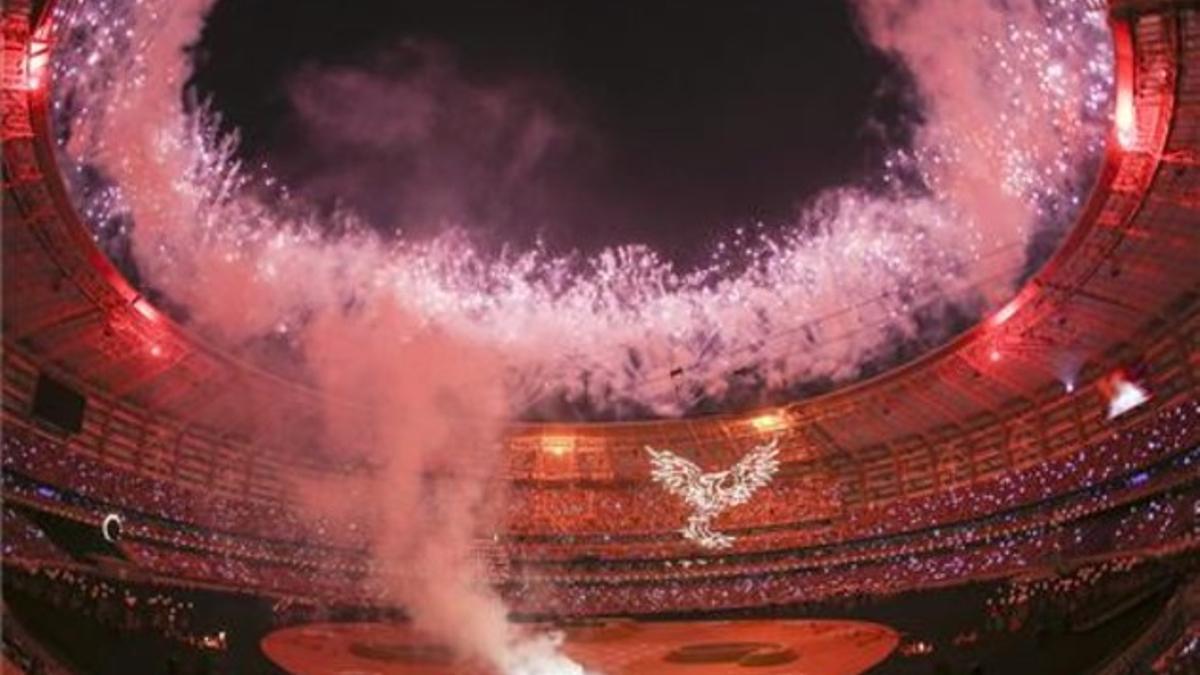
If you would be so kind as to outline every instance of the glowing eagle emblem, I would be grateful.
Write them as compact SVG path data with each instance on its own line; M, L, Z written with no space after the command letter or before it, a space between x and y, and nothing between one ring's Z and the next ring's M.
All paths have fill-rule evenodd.
M721 549L731 547L736 537L711 530L710 522L726 509L746 503L756 491L769 483L779 468L778 453L778 437L766 444L755 447L730 468L724 471L702 473L699 466L667 450L655 450L649 446L645 448L651 457L651 477L668 492L683 499L694 511L681 531L682 536L706 548Z

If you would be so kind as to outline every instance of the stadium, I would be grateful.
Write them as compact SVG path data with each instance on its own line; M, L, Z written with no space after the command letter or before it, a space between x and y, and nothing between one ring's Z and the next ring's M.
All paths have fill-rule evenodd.
M609 370L589 365L591 387L619 394L583 399L562 374L572 363L602 364L618 328L597 329L552 359L546 341L510 337L511 327L556 320L516 303L541 301L566 323L620 315L601 298L569 305L570 289L539 297L529 287L456 279L418 309L365 294L389 269L374 245L294 228L269 232L227 224L264 213L238 195L250 181L223 167L231 151L192 115L173 115L185 76L170 61L195 18L162 11L162 44L134 40L143 3L67 2L3 0L3 672L24 673L1011 673L1192 673L1200 666L1200 4L1189 0L1078 1L1110 42L1096 165L1052 252L1012 288L979 294L970 322L918 349L878 350L896 334L842 321L835 303L824 326L790 325L709 359L714 339L676 363L650 347ZM103 167L136 225L136 270L97 229L110 192L80 187L82 166ZM825 351L794 357L813 334L852 333L870 365L844 372ZM405 254L394 284L414 297L428 280L403 270L449 269L429 249ZM131 50L129 86L85 73L95 47L102 56ZM375 274L318 270L306 252L330 246ZM715 323L783 286L727 284L739 295L709 317ZM660 296L702 313L717 292L681 282ZM495 368L497 343L518 354L510 371ZM798 385L770 383L794 370L816 375ZM1045 194L1022 183L1012 189L1042 205ZM727 328L718 342L734 346L748 330ZM79 70L81 86L65 94L60 83ZM748 359L765 374L745 386ZM997 275L983 254L977 278ZM950 235L931 227L928 249ZM1013 172L1031 183L1048 174ZM101 140L81 151L86 131Z

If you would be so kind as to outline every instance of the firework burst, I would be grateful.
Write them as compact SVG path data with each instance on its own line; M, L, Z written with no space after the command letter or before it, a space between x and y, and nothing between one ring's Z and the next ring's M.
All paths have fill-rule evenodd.
M139 282L184 311L192 327L235 348L268 338L281 346L273 358L303 377L302 334L315 308L350 310L385 296L420 318L417 330L442 330L495 349L505 363L512 406L517 413L563 401L600 415L685 413L744 393L792 395L813 383L849 380L896 354L898 344L926 346L945 340L963 321L1001 303L1045 253L1032 245L1041 235L1065 231L1089 183L1108 125L1112 59L1103 13L1069 0L970 3L866 1L858 6L871 41L906 65L917 85L923 121L914 128L912 145L892 151L875 176L820 196L787 228L739 228L714 245L707 265L681 270L647 246L621 246L590 256L549 254L543 247L484 255L460 231L423 241L382 237L359 225L351 213L320 216L275 183L266 167L241 167L234 137L220 133L217 116L182 96L190 65L181 47L193 41L207 3L104 0L59 3L54 106L68 178L99 243L116 256L127 248Z

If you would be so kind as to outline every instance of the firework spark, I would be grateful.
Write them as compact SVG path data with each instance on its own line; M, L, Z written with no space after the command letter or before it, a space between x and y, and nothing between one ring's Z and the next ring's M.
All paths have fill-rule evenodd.
M511 403L516 412L563 400L602 414L679 414L745 390L791 392L814 382L845 381L888 358L900 343L936 344L954 330L951 314L975 316L1002 303L1040 255L1030 249L1039 232L1062 232L1079 205L1108 124L1112 60L1103 14L1067 0L1029 0L1005 3L861 1L859 10L870 39L911 69L925 120L914 129L912 145L891 152L876 175L819 197L789 228L738 229L716 245L708 265L684 270L642 245L615 247L590 257L550 255L544 248L484 255L457 231L425 242L383 238L358 225L352 213L320 217L274 184L267 171L238 164L235 139L219 134L217 118L203 106L180 103L190 65L179 49L196 36L177 33L205 4L144 0L60 2L55 105L69 177L97 239L111 252L130 246L140 281L184 308L193 327L234 347L269 338L286 347L302 334L313 307L353 307L385 294L438 330L497 347L506 362ZM249 300L231 307L230 293Z

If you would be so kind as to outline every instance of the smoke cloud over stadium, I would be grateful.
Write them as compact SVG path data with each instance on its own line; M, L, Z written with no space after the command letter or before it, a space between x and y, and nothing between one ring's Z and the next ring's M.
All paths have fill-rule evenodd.
M353 212L321 213L237 162L236 141L221 135L210 109L184 96L191 65L187 48L198 36L208 2L63 2L58 10L65 32L57 59L56 112L65 123L63 153L83 210L103 241L112 222L124 222L141 283L203 336L357 405L331 405L324 423L330 446L367 454L380 470L352 485L327 484L302 490L319 512L334 500L370 521L380 587L410 608L418 626L509 673L570 672L551 642L518 640L472 555L472 541L488 527L482 513L496 468L494 442L504 418L563 401L610 416L686 414L701 402L736 399L740 391L793 392L813 382L853 379L906 343L944 340L962 313L973 316L1002 302L1036 257L1039 232L1067 227L1104 140L1112 68L1103 15L1066 0L979 2L866 0L856 3L866 36L910 70L922 116L909 147L895 149L872 178L828 192L808 206L790 227L768 233L731 232L706 266L683 269L645 245L621 245L593 255L555 255L540 247L485 252L456 230L421 240L384 236L359 224ZM513 190L536 190L537 163L573 144L589 142L585 125L539 106L527 83L473 90L454 78L451 57L416 46L428 65L396 82L346 70L307 73L293 85L293 100L319 129L341 129L337 143L403 144L435 162L413 170L413 184L395 187L454 202L463 192L433 189L461 179L476 186L508 181L491 193L499 210ZM398 112L382 131L354 118L363 108L328 105L328 92L375 97ZM483 176L455 175L471 152L508 159ZM419 201L397 232L429 231ZM349 177L316 173L309 185L337 192ZM476 129L464 142L441 131L446 124Z

